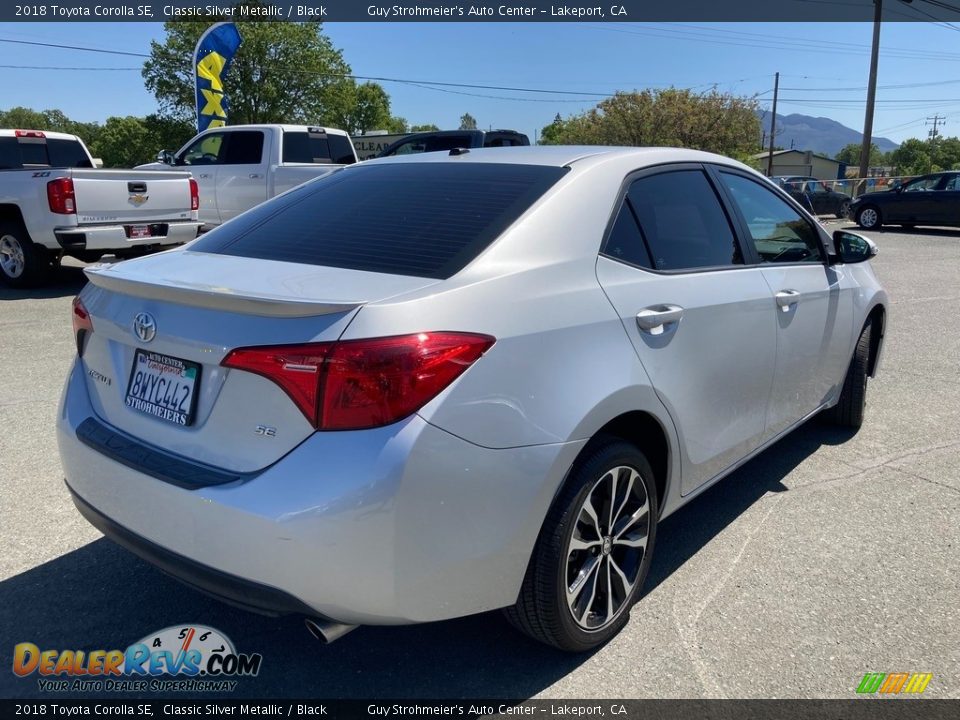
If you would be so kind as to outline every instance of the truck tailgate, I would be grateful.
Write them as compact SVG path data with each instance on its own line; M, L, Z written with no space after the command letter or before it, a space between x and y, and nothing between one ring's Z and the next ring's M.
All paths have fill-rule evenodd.
M187 220L191 219L190 172L126 170L74 169L70 171L73 180L77 211L77 220L79 225L125 222L138 223L156 221Z

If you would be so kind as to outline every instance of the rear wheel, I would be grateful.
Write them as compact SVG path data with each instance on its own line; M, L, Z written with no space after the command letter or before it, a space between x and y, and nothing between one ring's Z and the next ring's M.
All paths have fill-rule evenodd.
M850 205L850 200L845 200L841 202L836 214L838 218L843 219L849 217Z
M0 278L10 287L30 287L38 284L45 280L50 270L50 257L47 249L33 243L20 223L12 221L2 221L0 225Z
M646 458L633 445L613 438L600 442L576 463L565 487L551 508L533 553L516 605L504 611L514 626L537 640L567 651L585 651L601 645L619 632L628 621L630 609L636 601L649 569L655 537L658 503L652 470Z
M826 412L826 419L832 423L844 427L859 429L862 425L865 413L866 395L868 376L872 322L868 321L859 337L841 392L837 405Z
M882 224L882 219L879 209L872 205L868 205L859 209L857 213L856 220L857 224L862 228L867 230L880 228Z

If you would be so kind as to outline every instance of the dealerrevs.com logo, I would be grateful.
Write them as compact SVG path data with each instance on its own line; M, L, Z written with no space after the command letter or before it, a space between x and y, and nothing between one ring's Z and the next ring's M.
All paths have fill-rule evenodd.
M233 691L239 683L234 678L256 676L260 670L263 655L238 653L230 639L218 630L206 626L185 624L169 627L147 636L123 650L42 650L35 644L26 641L14 646L13 673L24 678L37 675L39 691L54 692L153 691L216 692Z

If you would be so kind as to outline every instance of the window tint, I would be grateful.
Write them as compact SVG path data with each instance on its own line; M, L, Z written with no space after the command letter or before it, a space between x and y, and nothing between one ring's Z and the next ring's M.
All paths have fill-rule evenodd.
M449 150L455 148L472 148L472 135L443 135L411 139L401 144L395 149L385 154L390 156Z
M753 242L762 262L797 262L802 261L819 262L821 258L820 245L816 230L810 222L777 195L753 180L731 173L721 172L721 176L746 222Z
M282 162L323 164L327 163L344 164L351 164L355 161L350 140L346 136L303 132L284 132L283 141Z
M960 190L960 176L955 176L950 177L947 181L943 189L949 191L956 191Z
M18 169L22 167L17 141L14 137L0 137L0 169Z
M628 196L648 245L655 269L665 271L742 264L743 260L728 220L712 187L702 171L692 170L665 173L639 179L631 185Z
M57 167L86 168L92 167L91 161L80 142L76 140L60 139L47 139L47 150L51 166Z
M181 156L181 164L188 165L205 165L222 164L221 152L224 148L224 141L225 133L213 133L200 138L188 147Z
M226 155L222 160L222 164L257 164L261 163L263 151L264 135L263 131L236 131L228 134L226 141Z
M916 179L904 185L903 192L929 191L934 190L940 181L942 177L934 175Z
M446 279L469 263L566 172L565 168L487 163L420 163L412 164L356 165L309 183L261 205L201 237L191 248L197 251L378 272Z
M603 253L611 258L641 267L652 268L652 262L641 232L629 204L629 200L625 198L612 228L603 248Z

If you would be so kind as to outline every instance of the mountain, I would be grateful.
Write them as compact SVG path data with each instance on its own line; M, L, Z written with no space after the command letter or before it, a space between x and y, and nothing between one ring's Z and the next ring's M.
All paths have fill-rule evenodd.
M778 113L776 123L776 146L788 149L792 147L802 150L809 150L833 158L845 145L862 142L862 133L831 119L823 117L815 117L799 114L782 115ZM873 137L873 142L883 153L897 148L898 144L886 138ZM770 121L769 111L758 111L764 132L768 134Z

